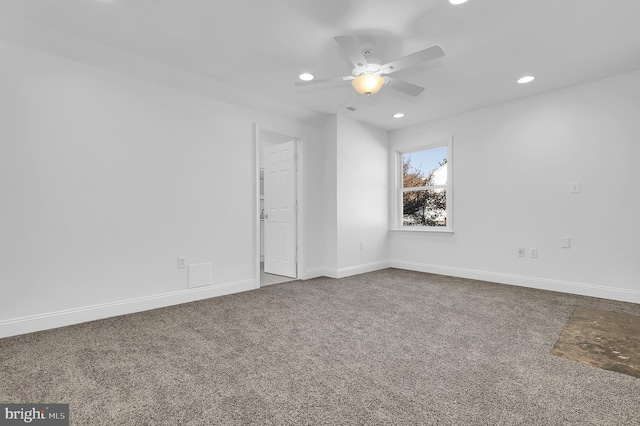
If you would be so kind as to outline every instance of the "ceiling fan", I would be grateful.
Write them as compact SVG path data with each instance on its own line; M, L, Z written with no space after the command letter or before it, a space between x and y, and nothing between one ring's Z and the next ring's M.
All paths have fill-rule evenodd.
M300 86L323 83L343 81L351 81L352 85L357 92L366 96L377 93L386 83L391 88L411 96L418 96L425 88L389 76L389 74L444 56L444 51L441 46L436 45L384 64L379 64L374 59L366 60L372 54L372 49L367 48L363 50L359 49L353 36L346 35L334 37L334 39L349 59L353 66L352 74L347 76L295 82L295 85Z

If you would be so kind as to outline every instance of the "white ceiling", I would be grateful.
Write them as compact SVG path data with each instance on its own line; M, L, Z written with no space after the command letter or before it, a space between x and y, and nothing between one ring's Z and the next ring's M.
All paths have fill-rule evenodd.
M253 95L262 101L262 110L272 98L274 105L290 105L320 113L343 113L386 129L393 129L539 93L640 69L640 0L470 0L465 5L453 6L446 0L31 0L1 0L0 11L4 24L13 19L0 33L0 37L28 45L36 32L42 38L54 38L50 34L65 34L93 44L71 43L60 51L77 59L88 58L97 45L190 72L174 74L175 79L190 75L199 79L244 89L243 103L251 104ZM356 94L347 82L299 88L293 84L301 72L310 71L319 78L349 75L351 69L333 39L334 35L354 35L362 42L375 42L375 56L385 62L437 44L445 49L446 57L393 75L427 89L416 99L384 87L377 95L366 97ZM535 74L536 80L528 85L517 85L514 80L525 74ZM391 114L401 111L407 115L403 120L392 119ZM345 104L359 108L354 112L345 111ZM108 67L110 58L104 56L101 65Z

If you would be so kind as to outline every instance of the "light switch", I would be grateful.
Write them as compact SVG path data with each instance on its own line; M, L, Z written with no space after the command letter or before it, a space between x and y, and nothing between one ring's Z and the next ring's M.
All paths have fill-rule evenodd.
M579 193L580 191L580 183L578 182L570 182L570 193Z
M561 240L561 247L564 248L570 248L570 238L568 237L562 237Z

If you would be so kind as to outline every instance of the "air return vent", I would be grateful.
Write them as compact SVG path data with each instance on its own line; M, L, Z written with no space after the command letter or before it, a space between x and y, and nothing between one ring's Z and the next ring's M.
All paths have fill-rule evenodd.
M205 286L214 284L212 278L213 278L212 263L210 262L203 263L193 264L188 265L188 287L191 288Z
M352 106L348 106L344 108L350 111L352 111L352 112L357 110L358 109Z

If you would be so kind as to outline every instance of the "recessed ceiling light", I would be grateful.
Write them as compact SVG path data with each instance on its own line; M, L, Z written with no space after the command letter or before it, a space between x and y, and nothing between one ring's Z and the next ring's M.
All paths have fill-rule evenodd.
M469 0L449 0L450 3L454 5L457 5L462 4L467 2Z
M303 81L310 81L314 79L314 77L312 74L308 73L303 73L299 75L299 79Z
M400 119L398 118L402 118L406 115L403 113L399 113L401 112L393 114L393 118Z
M524 76L519 79L516 81L520 84L524 84L532 82L535 78L534 76Z

